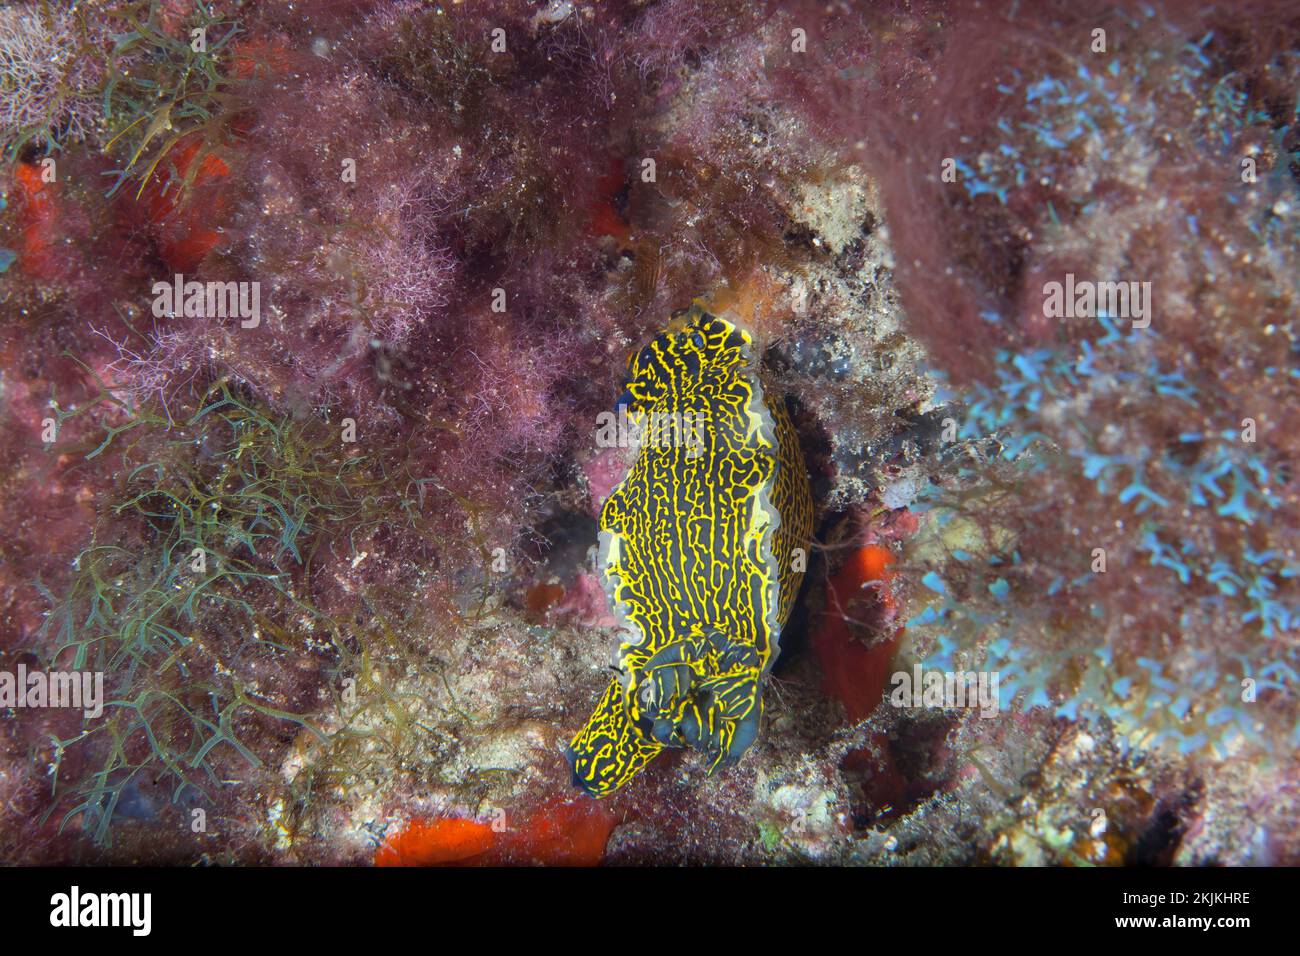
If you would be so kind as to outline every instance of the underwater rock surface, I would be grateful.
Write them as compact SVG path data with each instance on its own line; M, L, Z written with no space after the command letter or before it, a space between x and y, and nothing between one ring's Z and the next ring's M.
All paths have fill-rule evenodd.
M757 864L1250 865L1300 863L1300 478L1300 27L1289 4L874 3L626 0L604 3L104 0L95 4L16 2L0 12L0 862L495 865ZM622 622L602 590L599 518L638 450L609 423L638 352L694 301L746 328L765 399L787 408L812 491L812 536L748 747L670 749L600 801L574 787L564 750L607 687Z

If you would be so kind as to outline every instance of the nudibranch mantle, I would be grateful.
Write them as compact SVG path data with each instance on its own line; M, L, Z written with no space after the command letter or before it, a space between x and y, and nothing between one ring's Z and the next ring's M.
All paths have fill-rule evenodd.
M626 476L605 501L600 514L599 564L613 612L626 634L613 659L619 673L608 685L589 720L567 748L575 783L599 797L619 789L665 748L689 747L704 753L711 771L735 763L757 736L766 678L779 653L781 630L789 616L803 573L803 554L811 535L812 507L807 474L794 429L781 401L768 404L752 353L753 337L734 323L696 305L682 313L629 363L630 378L621 405L642 439Z

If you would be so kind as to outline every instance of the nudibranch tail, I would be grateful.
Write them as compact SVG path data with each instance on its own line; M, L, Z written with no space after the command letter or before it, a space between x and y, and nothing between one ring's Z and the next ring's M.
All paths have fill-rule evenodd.
M596 797L607 795L622 787L665 748L641 728L636 725L625 703L622 682L616 679L608 686L587 723L566 750L572 773L572 782Z
M623 786L663 749L687 747L703 753L711 770L735 763L756 738L763 711L762 691L801 580L804 563L794 557L811 535L812 508L807 475L792 424L780 400L769 406L751 354L752 336L728 320L696 306L682 313L632 360L622 404L644 435L628 474L603 504L600 521L602 570L613 610L628 636L616 654L620 677L610 683L588 723L569 747L575 782L599 797Z

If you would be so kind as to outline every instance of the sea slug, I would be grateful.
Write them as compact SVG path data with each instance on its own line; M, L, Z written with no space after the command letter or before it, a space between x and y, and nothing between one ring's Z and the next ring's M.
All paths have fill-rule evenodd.
M712 315L697 304L674 315L672 324L629 362L629 383L619 406L643 437L628 473L604 503L600 516L599 563L613 611L627 633L614 658L618 673L567 750L575 784L597 797L620 789L665 748L692 748L704 754L710 771L735 763L758 735L766 678L779 653L779 639L802 580L812 523L812 505L807 472L793 427L781 400L767 402L751 350L752 336L727 319Z

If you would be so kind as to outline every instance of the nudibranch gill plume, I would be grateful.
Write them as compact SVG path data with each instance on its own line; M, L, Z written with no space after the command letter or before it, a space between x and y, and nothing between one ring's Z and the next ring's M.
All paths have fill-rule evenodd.
M763 709L763 689L801 581L812 524L812 504L807 472L794 429L781 398L767 401L752 353L753 337L728 319L710 314L698 304L675 315L671 325L633 358L623 400L629 423L644 436L628 472L601 509L599 562L612 609L626 633L614 660L618 670L567 751L575 783L597 797L620 789L665 748L690 748L704 754L710 771L735 763L756 738Z

